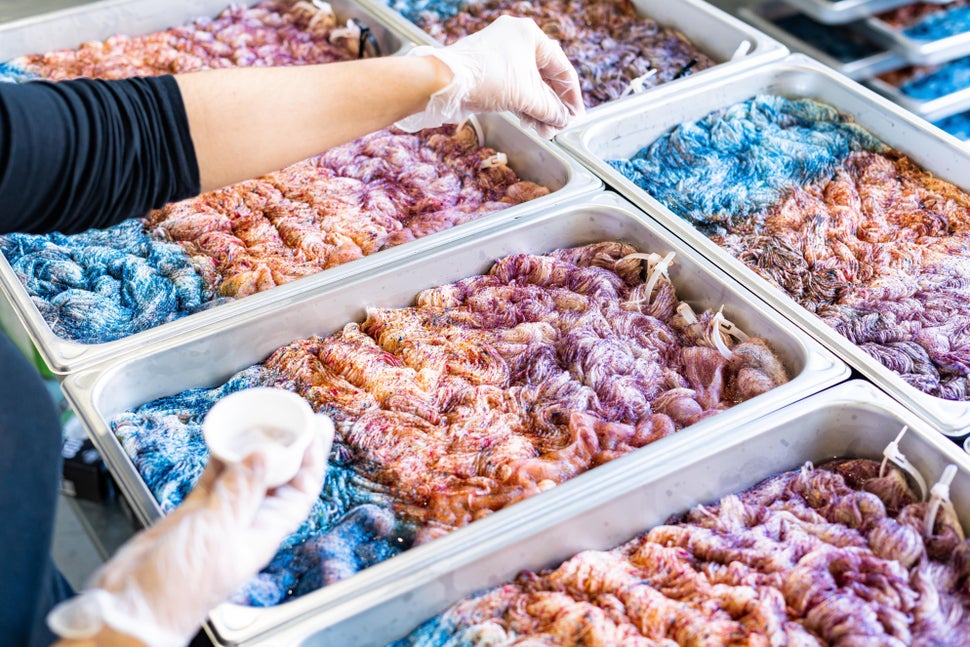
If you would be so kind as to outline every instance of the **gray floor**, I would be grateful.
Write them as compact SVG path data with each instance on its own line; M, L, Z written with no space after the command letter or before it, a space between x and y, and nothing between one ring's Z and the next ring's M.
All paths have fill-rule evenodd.
M129 538L133 535L137 527L120 496L115 496L107 501L96 502L76 498L62 494L59 498L56 514L52 554L55 563L76 590L81 588L95 570ZM73 438L85 434L75 419L71 419L65 427L65 435Z
M100 555L76 510L75 501L62 495L59 500L57 509L54 542L52 550L54 561L75 590L79 590L94 570L104 561L104 557Z
M106 504L85 501L62 495L58 503L55 525L55 534L52 552L54 561L76 591L81 589L90 576L105 560L117 546L106 546L103 537L116 537L123 528L125 538L130 534L129 523L118 509L113 515Z

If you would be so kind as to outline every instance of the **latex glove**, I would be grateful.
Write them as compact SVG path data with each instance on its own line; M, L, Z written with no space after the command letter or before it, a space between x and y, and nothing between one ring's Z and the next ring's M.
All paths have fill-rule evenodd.
M267 492L265 484L265 458L255 453L239 463L225 464L212 457L197 486L174 511L134 537L93 576L87 591L55 608L47 618L51 630L64 638L90 638L105 624L150 646L187 645L204 621L207 613L237 590L272 558L284 538L300 526L321 490L325 467L324 442L317 436L307 450L300 470L290 482Z
M532 19L502 16L482 30L444 48L421 46L408 51L408 55L436 56L452 70L454 77L447 86L433 95L424 111L399 121L396 125L403 130L411 132L445 123L458 123L471 114L483 112L513 111L526 127L533 126L542 137L550 137L567 125L571 117L583 114L585 110L577 73L557 42L545 35Z

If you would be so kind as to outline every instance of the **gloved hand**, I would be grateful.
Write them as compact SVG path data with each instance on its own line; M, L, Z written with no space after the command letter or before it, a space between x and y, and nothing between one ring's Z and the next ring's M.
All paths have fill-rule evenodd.
M577 73L557 42L547 37L531 19L502 16L484 29L444 48L423 46L412 49L407 55L436 56L453 71L454 78L447 86L433 95L424 111L399 121L396 125L403 130L411 132L445 123L458 123L471 114L482 112L513 111L525 127L533 126L542 137L550 137L568 124L570 117L583 114L585 110Z
M211 609L226 599L271 559L283 539L301 525L321 490L325 468L324 441L318 436L309 446L299 472L288 484L266 491L266 459L257 452L236 464L226 464L212 457L197 486L174 511L131 539L117 554L92 576L87 591L55 608L47 618L53 632L64 638L91 638L105 624L152 647L188 644Z

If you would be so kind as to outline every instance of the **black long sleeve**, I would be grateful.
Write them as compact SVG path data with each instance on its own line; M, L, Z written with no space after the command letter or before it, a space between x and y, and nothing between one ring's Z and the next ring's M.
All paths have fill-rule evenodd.
M0 83L0 232L77 232L94 227L103 228L130 217L141 216L165 203L193 196L200 191L199 171L181 93L173 76L165 76L112 81L81 79L52 83L38 80L22 84Z

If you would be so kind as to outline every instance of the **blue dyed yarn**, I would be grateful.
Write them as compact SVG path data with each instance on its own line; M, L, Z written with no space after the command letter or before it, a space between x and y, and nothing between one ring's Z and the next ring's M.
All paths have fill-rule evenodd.
M6 62L0 62L0 82L13 82L18 83L27 81L38 77L37 75L22 69L12 61Z
M44 235L10 234L0 237L0 250L6 257L56 336L81 343L101 343L116 340L179 318L215 304L214 296L182 247L174 243L154 240L147 235L140 220L131 219L104 230L92 230L68 236L56 232Z
M462 647L475 644L474 642L465 638L466 629L460 629L461 619L453 607L446 611L426 621L404 638L386 645L389 647ZM479 596L475 595L467 597L464 601L471 601Z
M354 508L341 517L337 524L309 540L294 551L303 565L302 574L292 592L294 596L302 595L349 577L358 572L399 554L411 546L413 541L406 525L399 522L391 510L375 505L363 505Z
M237 391L258 386L275 386L280 382L279 378L265 368L258 366L239 372L223 385L213 389L191 389L177 395L160 398L114 417L110 422L111 429L164 512L169 512L179 505L198 480L208 460L208 451L202 435L201 425L205 416L218 399Z
M612 167L708 235L724 230L718 224L752 215L777 202L791 189L830 176L850 152L860 150L884 151L887 147L867 131L831 106L809 99L792 99L771 95L762 95L714 112L695 122L684 123L662 136L628 160L608 160Z
M232 597L234 602L256 606L271 606L329 584L407 550L413 543L415 527L397 518L392 509L395 501L378 486L354 472L351 452L337 441L329 458L327 476L319 498L304 523L284 541L271 563ZM202 436L201 426L206 414L219 399L236 391L259 386L290 387L284 378L258 364L237 373L224 384L215 388L191 389L175 395L162 397L111 419L111 428L163 511L169 512L179 505L196 484L208 460L208 452Z
M391 504L378 494L372 497L381 504L368 503L347 507L339 506L340 497L333 497L333 490L348 486L354 479L347 479L346 471L330 463L324 488L303 525L286 539L270 563L233 596L232 601L238 604L261 607L272 606L291 598L303 595L350 576L357 572L403 552L413 545L413 529L407 524L398 520L390 508ZM367 498L367 488L357 486L358 491L352 498Z
M970 57L965 57L948 63L929 73L915 78L900 86L900 91L907 96L922 100L929 100L938 98L966 88L970 87Z
M970 6L962 6L946 11L942 11L931 14L907 28L902 32L911 39L933 41L970 31Z
M945 118L934 123L936 126L960 139L966 140L970 139L970 111L961 113Z
M387 0L390 6L412 22L418 22L421 14L426 12L431 13L443 20L457 15L463 6L467 4L466 0Z
M815 21L803 14L797 13L774 20L775 24L789 33L839 61L844 62L854 61L872 55L881 51L878 47L851 28L834 25L825 25Z

